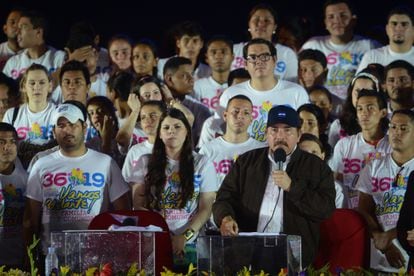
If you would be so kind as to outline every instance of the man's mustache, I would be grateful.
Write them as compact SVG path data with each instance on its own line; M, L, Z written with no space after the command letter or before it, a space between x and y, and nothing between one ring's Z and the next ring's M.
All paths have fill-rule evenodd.
M277 142L276 142L275 146L284 146L288 147L288 144L284 141L279 141Z

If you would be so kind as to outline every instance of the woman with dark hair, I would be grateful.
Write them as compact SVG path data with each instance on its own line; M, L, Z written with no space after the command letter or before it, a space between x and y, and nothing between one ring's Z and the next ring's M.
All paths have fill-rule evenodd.
M218 182L213 164L205 156L195 153L192 148L191 127L185 116L179 109L171 108L160 120L153 150L151 155L145 155L138 159L136 176L133 182L138 186L134 188L134 205L150 209L161 213L166 220L172 235L172 244L175 265L184 265L196 261L195 238L211 215L211 210L218 187Z
M98 132L98 136L96 136L87 142L88 147L111 156L117 163L120 168L122 168L125 156L120 153L115 138L119 128L118 121L113 103L105 96L96 96L89 99L86 106L88 116L93 128Z
M147 39L142 39L132 47L132 66L133 70L138 78L148 75L157 76L157 70L158 58L157 51L156 47L154 43Z
M333 122L330 127L328 137L328 141L331 146L334 147L338 140L344 137L356 134L362 130L358 123L356 113L356 103L359 91L363 89L374 90L379 91L377 92L382 93L381 86L381 82L380 78L376 74L376 72L368 68L362 71L355 76L352 80L348 88L348 92L347 97L344 103L342 113L339 118L334 121Z
M301 129L301 134L309 133L315 136L319 139L323 146L323 150L325 154L325 158L323 159L329 160L332 154L332 147L328 143L328 138L326 134L327 124L323 111L315 104L305 104L300 106L297 111L302 122Z

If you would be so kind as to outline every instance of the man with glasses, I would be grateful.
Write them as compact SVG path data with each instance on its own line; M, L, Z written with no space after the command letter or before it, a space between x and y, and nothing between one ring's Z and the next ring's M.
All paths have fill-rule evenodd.
M300 136L300 119L298 113L291 107L280 105L270 109L266 126L266 134L268 147L252 150L238 157L223 182L218 192L216 200L213 206L213 213L215 222L223 236L237 236L239 232L257 232L280 233L298 235L302 236L302 263L304 268L313 262L319 243L319 225L321 221L329 217L335 208L335 191L332 171L318 156L300 150L297 146ZM286 160L275 163L274 152L281 149L286 153ZM263 254L263 258L270 259L271 255ZM269 265L276 260L268 260Z
M393 113L389 127L389 142L392 148L392 152L381 159L377 159L373 160L362 170L357 184L357 188L360 192L359 203L359 209L366 219L371 238L371 257L370 264L371 268L379 272L396 273L402 267L406 267L408 263L408 256L397 240L397 234L396 227L401 207L407 187L407 182L410 174L414 169L414 112L410 110L398 110Z
M243 55L246 61L245 67L251 76L250 80L231 87L224 91L220 99L220 108L226 109L229 99L238 94L243 95L252 100L253 106L253 121L248 130L250 136L259 141L265 141L265 136L267 116L270 109L273 105L288 105L296 109L301 105L309 102L308 94L300 85L287 81L279 79L274 75L274 71L277 60L277 55L276 50L271 42L260 38L250 40L243 48Z
M393 111L403 109L414 109L414 66L411 64L403 60L397 60L392 62L385 67L385 89L389 98L388 107L388 112L390 118Z

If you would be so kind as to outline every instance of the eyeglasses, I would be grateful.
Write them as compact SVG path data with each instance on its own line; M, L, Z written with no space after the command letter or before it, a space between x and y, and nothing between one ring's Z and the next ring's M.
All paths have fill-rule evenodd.
M394 188L399 187L404 187L405 184L404 177L401 172L404 168L405 167L401 167L399 170L392 183L392 187Z
M262 53L264 54L256 55L248 55L247 58L246 58L248 62L254 64L259 60L262 62L266 62L269 61L272 56L270 53Z

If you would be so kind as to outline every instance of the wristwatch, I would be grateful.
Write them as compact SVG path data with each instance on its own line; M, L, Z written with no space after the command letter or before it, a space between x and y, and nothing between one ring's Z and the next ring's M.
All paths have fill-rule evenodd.
M183 234L186 240L187 241L188 241L194 236L195 232L193 229L189 228L183 233Z

